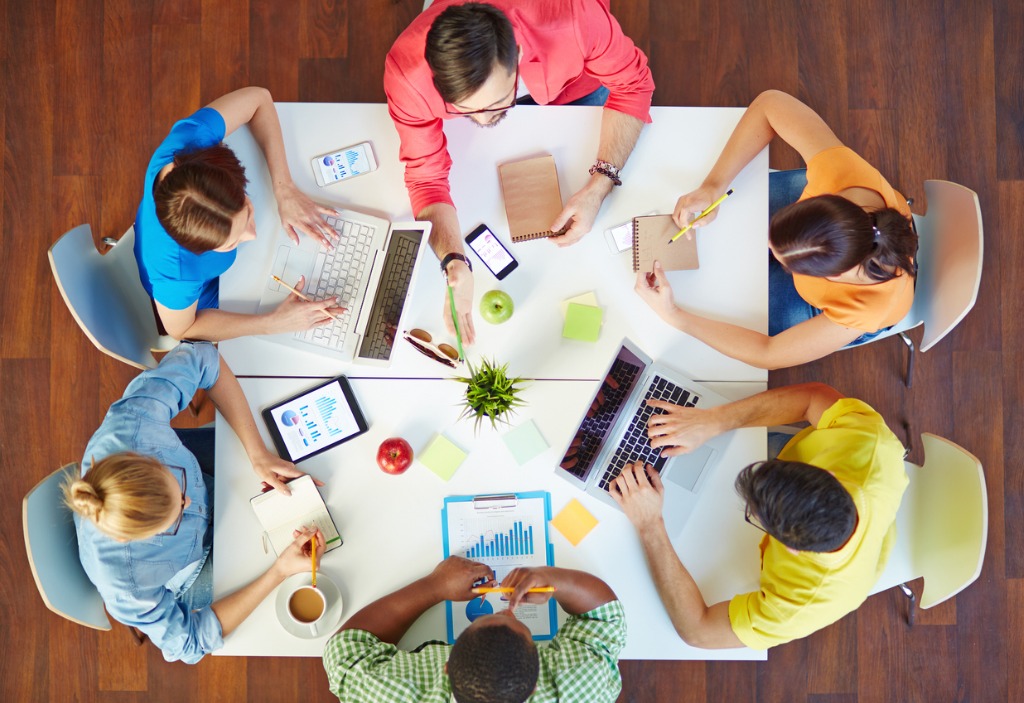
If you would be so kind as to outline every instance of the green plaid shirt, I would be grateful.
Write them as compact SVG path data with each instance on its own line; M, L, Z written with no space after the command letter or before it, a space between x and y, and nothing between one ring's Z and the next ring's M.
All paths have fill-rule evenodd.
M452 697L450 682L443 669L452 646L444 644L429 644L416 652L403 651L363 630L344 630L335 635L326 645L323 658L331 690L342 701L449 703ZM626 626L623 608L618 601L612 601L584 614L570 617L552 640L538 645L540 669L537 687L529 701L536 703L551 701L575 701L586 702L615 701L621 689L621 678L617 664L618 656L626 642Z

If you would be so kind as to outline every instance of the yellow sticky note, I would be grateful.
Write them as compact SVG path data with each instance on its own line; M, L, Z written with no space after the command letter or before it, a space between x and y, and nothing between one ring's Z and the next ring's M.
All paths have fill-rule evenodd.
M460 448L445 437L439 434L419 455L419 461L443 480L448 481L457 470L465 458L467 454Z
M577 499L572 499L554 518L551 523L573 546L577 546L599 522Z
M599 303L596 294L592 291L562 301L560 305L562 317L565 318L567 314L569 304L574 303L596 307L599 307Z
M603 316L602 308L586 305L582 305L575 303L569 303L563 328L562 334L565 338L596 343L599 337Z

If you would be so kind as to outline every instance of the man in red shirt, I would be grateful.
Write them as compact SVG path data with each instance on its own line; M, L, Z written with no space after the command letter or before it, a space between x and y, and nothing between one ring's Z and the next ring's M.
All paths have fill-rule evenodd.
M539 104L604 104L600 140L589 182L571 197L551 228L557 232L569 223L566 233L552 240L561 247L574 243L590 230L604 198L621 182L619 171L624 165L649 114L654 85L645 55L626 37L608 9L608 0L491 0L487 4L460 0L438 0L400 35L386 58L384 85L390 113L401 139L400 157L406 167L405 178L415 217L433 222L431 245L449 282L453 286L460 330L468 344L475 340L472 316L473 277L463 249L460 227L447 180L451 164L441 120L464 116L482 127L495 127L518 101ZM454 332L447 297L443 312L450 332Z

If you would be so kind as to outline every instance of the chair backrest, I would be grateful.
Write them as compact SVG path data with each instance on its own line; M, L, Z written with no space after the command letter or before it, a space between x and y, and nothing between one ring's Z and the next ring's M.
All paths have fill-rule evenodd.
M65 233L49 250L49 259L57 286L73 317L93 344L104 353L140 369L153 368L158 364L150 349L167 348L169 340L158 333L150 300L141 283L134 253L134 229L130 228L115 246L102 256L94 245L90 225L83 224Z
M928 180L925 184L928 211L924 217L915 218L919 236L919 272L912 315L925 323L921 351L927 351L945 336L965 317L976 301L982 274L983 242L983 228L979 200L975 192L963 186L948 181Z
M872 592L878 592L919 577L924 577L924 587L920 601L921 608L929 608L952 597L976 580L981 570L987 541L988 521L987 495L983 469L978 459L954 443L926 432L922 437L926 460L923 467L905 461L909 484L897 516L897 540L886 568Z
M99 593L86 574L80 562L76 530L71 513L63 503L61 488L66 472L78 470L78 464L70 464L51 474L32 489L23 500L23 529L28 560L36 585L45 604L50 610L74 622L99 630L111 630L111 625Z

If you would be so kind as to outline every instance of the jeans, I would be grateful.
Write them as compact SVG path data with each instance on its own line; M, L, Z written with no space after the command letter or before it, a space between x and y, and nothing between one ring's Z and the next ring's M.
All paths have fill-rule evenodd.
M605 86L600 86L597 90L574 101L567 103L568 105L603 106L606 102L609 96L609 91ZM529 94L516 99L516 105L538 105Z
M174 429L180 441L196 458L202 471L209 498L210 505L214 505L214 492L215 482L214 477L215 433L213 428L196 428L194 429ZM213 556L212 547L207 552L202 565L197 574L184 584L183 589L176 594L176 600L190 610L200 610L211 605L213 601Z

